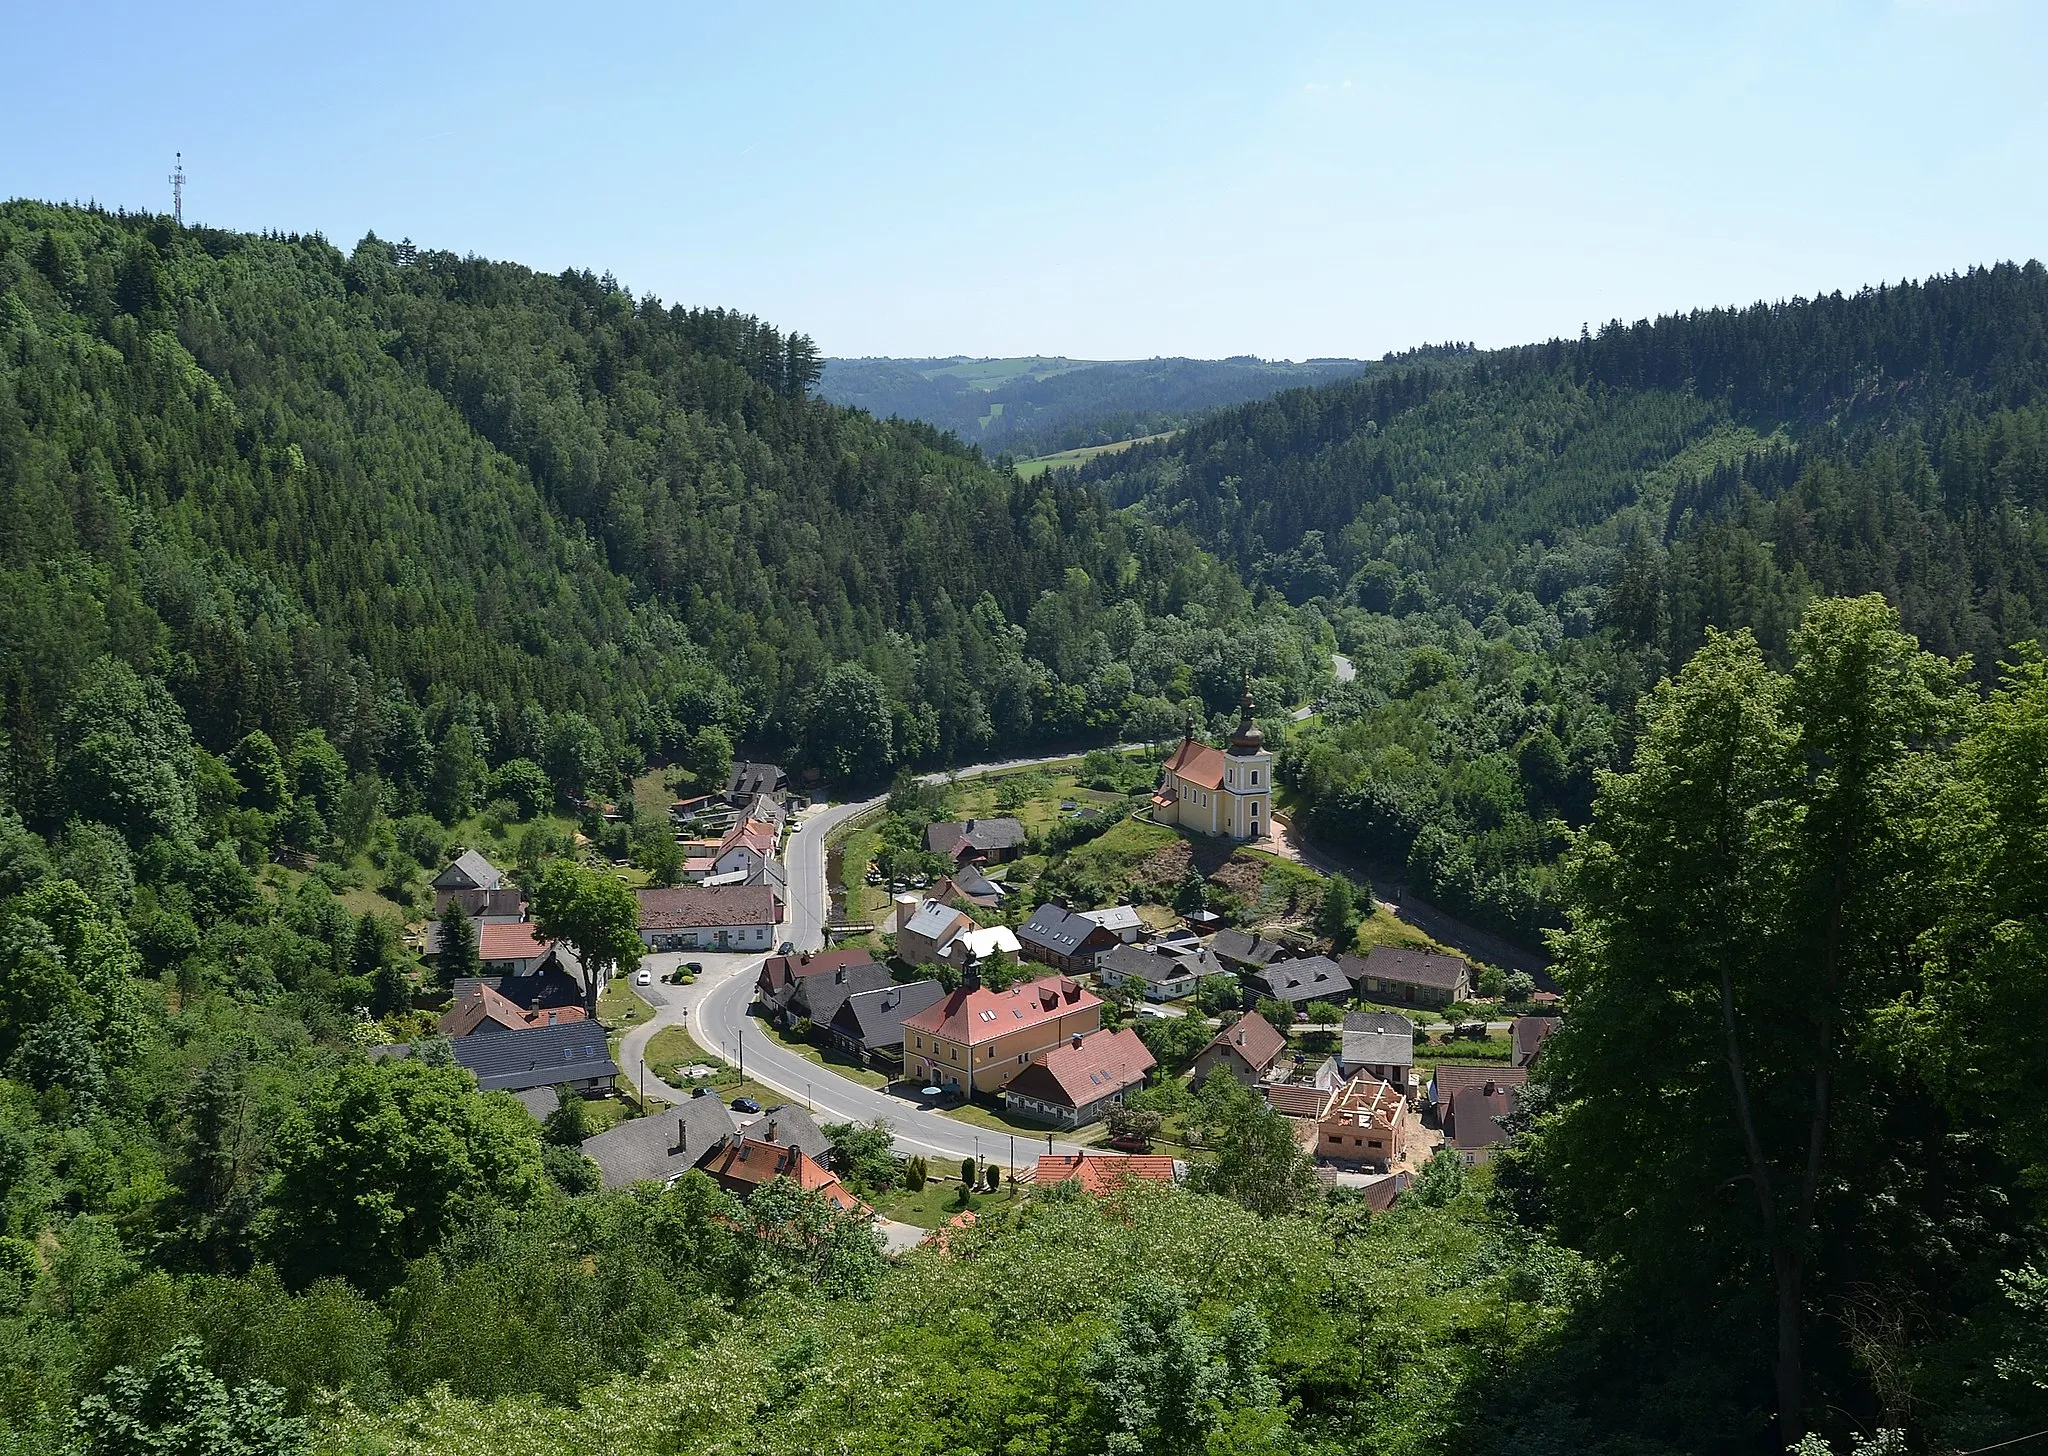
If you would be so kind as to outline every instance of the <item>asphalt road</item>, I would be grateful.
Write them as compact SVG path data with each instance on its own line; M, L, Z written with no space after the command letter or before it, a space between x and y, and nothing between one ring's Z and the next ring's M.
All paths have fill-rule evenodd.
M748 1013L762 957L685 954L647 957L656 979L681 959L701 959L707 968L693 987L635 986L636 993L654 1009L654 1016L622 1036L619 1062L654 1101L674 1102L679 1096L644 1069L645 1048L654 1033L665 1026L682 1025L711 1058L742 1067L749 1077L811 1107L819 1122L883 1120L893 1129L898 1150L944 1161L987 1156L1012 1168L1046 1150L1044 1137L978 1128L850 1080L773 1042ZM799 816L802 827L791 835L783 853L788 873L788 913L780 935L801 950L822 948L829 905L825 874L827 837L836 826L883 803L885 795L853 803L815 807ZM980 764L957 772L961 778L1061 761L1072 754ZM1054 1140L1053 1151L1075 1153L1079 1146Z

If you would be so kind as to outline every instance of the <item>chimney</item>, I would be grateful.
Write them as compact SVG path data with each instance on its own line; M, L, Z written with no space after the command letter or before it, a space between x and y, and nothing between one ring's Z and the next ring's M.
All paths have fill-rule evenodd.
M676 1143L670 1151L674 1153L687 1151L687 1119L679 1116L677 1122L677 1130Z
M1489 1098L1495 1094L1496 1090L1496 1084L1492 1079L1485 1082L1483 1089L1483 1095Z
M799 958L800 964L808 965L811 959L811 953L807 950L802 952Z
M770 1143L776 1142L777 1126L775 1121L771 1120L767 1124L764 1140Z
M1083 1034L1076 1032L1071 1036L1071 1044L1074 1049L1079 1049L1083 1041Z

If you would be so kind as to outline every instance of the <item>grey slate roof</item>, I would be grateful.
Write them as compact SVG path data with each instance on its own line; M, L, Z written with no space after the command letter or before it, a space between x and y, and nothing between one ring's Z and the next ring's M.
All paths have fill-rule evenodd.
M844 967L821 974L800 977L793 981L782 1001L790 1015L806 1018L816 1024L829 1024L847 1000L855 994L874 991L891 985L892 979L888 968L878 963Z
M626 1120L583 1142L582 1151L600 1166L605 1189L617 1189L642 1180L664 1181L691 1168L737 1126L730 1111L718 1096L689 1097L675 1107L646 1117Z
M1014 816L933 823L927 829L928 849L957 859L962 851L986 852L1014 848L1023 845L1028 835L1020 822Z
M943 999L946 993L943 984L934 978L855 993L846 998L831 1021L832 1029L869 1050L900 1047L904 1036L902 1025L904 1019Z
M453 984L453 1004L459 1005L480 987L487 986L524 1010L565 1007L582 1004L582 989L576 979L551 962L546 969L527 975L458 978Z
M456 1061L474 1074L483 1089L517 1091L526 1088L615 1076L619 1070L610 1056L604 1027L595 1020L583 1020L483 1036L458 1038L451 1043Z
M1211 948L1218 957L1241 968L1263 968L1284 953L1285 947L1278 942L1267 940L1233 928L1226 928L1217 932L1211 942Z
M786 776L782 768L774 764L737 761L733 764L728 784L727 795L734 798L776 793L786 782Z
M1365 1066L1412 1066L1414 1027L1406 1018L1394 1013L1354 1011L1344 1015L1342 1036L1342 1061L1347 1068Z
M1073 956L1086 939L1097 932L1101 927L1060 905L1049 902L1037 907L1030 918L1016 932L1020 942L1041 947L1062 956Z
M1400 947L1375 946L1364 959L1346 955L1344 964L1347 974L1354 978L1372 977L1377 979L1447 991L1455 991L1469 977L1469 964L1460 957Z
M1207 948L1198 945L1185 949L1168 946L1144 947L1120 943L1103 952L1096 960L1098 973L1106 971L1122 976L1133 976L1155 986L1190 977L1196 978L1224 973L1222 965Z
M1352 994L1351 983L1335 961L1326 956L1313 956L1292 960L1275 962L1262 970L1248 974L1246 978L1272 997L1297 1005L1320 999L1341 1002Z
M737 1130L740 1135L759 1140L768 1140L768 1130L773 1124L774 1142L796 1147L814 1159L824 1163L834 1145L807 1110L790 1103L767 1106L762 1113L740 1123Z
M503 874L480 853L472 849L464 851L433 879L432 888L444 890L478 889L485 890L499 889L503 884Z

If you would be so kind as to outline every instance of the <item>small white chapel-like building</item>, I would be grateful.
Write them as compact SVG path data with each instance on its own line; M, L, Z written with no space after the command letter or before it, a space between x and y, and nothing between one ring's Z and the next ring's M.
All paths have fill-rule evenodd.
M1191 730L1166 764L1159 787L1151 799L1154 820L1207 835L1255 842L1267 834L1271 820L1272 757L1252 716L1252 702L1248 687L1241 701L1242 717L1225 750L1200 742Z

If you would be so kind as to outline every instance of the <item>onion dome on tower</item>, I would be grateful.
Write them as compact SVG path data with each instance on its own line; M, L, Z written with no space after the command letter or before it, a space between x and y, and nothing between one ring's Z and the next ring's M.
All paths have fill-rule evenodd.
M1231 738L1229 752L1235 756L1246 756L1264 752L1264 737L1253 716L1253 701L1247 680L1241 699L1241 721Z

